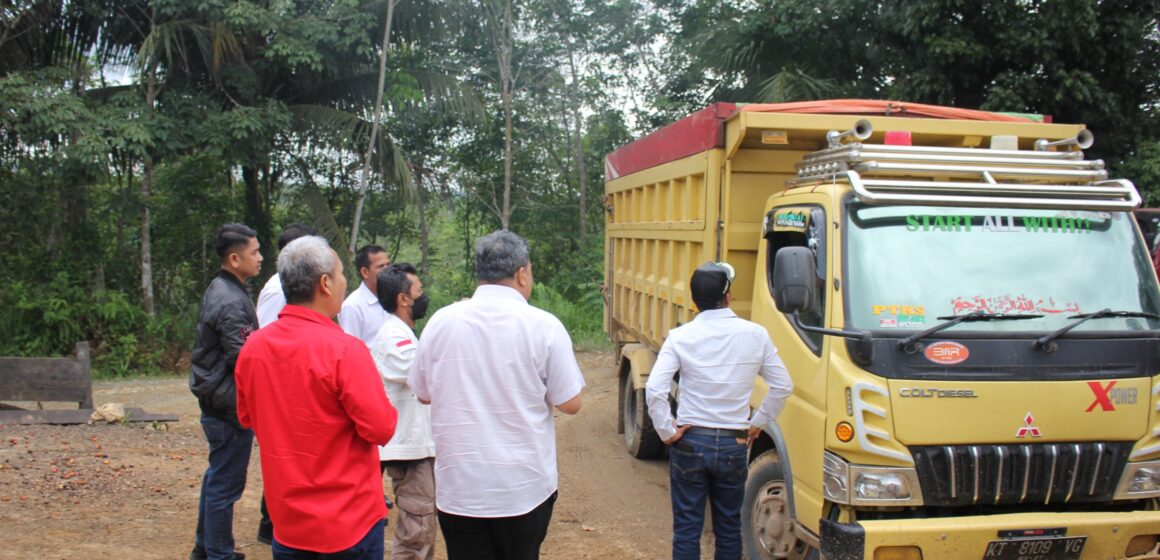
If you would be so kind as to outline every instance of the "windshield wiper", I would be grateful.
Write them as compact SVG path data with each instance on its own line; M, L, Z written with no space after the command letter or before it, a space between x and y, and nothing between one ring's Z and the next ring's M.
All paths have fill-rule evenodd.
M1035 341L1034 346L1039 349L1045 349L1050 352L1055 350L1054 340L1087 321L1092 319L1109 318L1117 317L1120 318L1144 318L1160 320L1160 316L1149 312L1131 311L1114 311L1108 308L1092 313L1080 314L1069 316L1068 319L1079 319L1047 335L1040 337Z
M1041 314L1013 314L991 313L983 311L977 311L966 315L937 317L937 319L946 321L919 333L914 334L898 342L898 348L905 351L920 340L930 335L964 322L978 322L1031 319L1045 317Z

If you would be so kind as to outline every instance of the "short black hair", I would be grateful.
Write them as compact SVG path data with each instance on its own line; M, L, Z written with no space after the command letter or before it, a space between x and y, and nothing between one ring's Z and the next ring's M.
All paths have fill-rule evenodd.
M694 270L690 282L690 287L693 301L699 310L704 311L718 308L724 299L725 295L729 291L730 285L727 272L716 263L707 263Z
M378 275L376 280L377 296L382 307L391 314L397 310L397 295L402 294L410 294L412 283L407 274L417 275L418 273L414 266L408 263L392 263L382 270Z
M257 237L257 232L251 228L243 224L237 223L231 223L222 226L218 231L215 244L215 248L220 260L224 262L228 255L236 251L239 247L243 247L249 243L249 240Z
M366 245L358 250L355 256L355 263L356 271L361 271L361 269L370 267L370 259L372 254L385 253L386 251L383 247L371 244L373 245Z
M278 250L280 251L290 242L300 237L307 236L316 236L318 234L315 228L309 224L303 223L293 223L284 228L277 241Z

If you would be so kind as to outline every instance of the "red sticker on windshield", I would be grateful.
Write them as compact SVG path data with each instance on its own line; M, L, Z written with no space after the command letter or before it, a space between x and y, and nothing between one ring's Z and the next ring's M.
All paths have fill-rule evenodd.
M951 365L960 363L966 360L969 356L969 351L966 346L956 342L942 341L928 345L924 351L925 357L932 362L945 365Z

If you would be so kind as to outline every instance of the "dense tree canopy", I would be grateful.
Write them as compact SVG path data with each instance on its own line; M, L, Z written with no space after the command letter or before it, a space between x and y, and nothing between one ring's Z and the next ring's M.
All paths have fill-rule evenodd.
M201 290L217 267L211 239L220 224L240 220L258 229L271 274L277 230L294 221L313 222L343 254L350 244L379 243L396 259L419 264L438 303L465 295L472 285L470 242L480 234L505 225L532 240L540 298L553 302L571 327L598 336L600 313L603 154L711 101L780 101L843 97L888 98L994 110L1051 114L1059 121L1084 122L1098 134L1094 155L1105 158L1154 198L1160 177L1160 0L968 1L613 0L18 0L0 5L0 237L7 248L0 256L0 354L66 354L78 339L94 340L100 370L113 374L178 367L193 337L189 329ZM360 224L351 236L364 166L368 184Z

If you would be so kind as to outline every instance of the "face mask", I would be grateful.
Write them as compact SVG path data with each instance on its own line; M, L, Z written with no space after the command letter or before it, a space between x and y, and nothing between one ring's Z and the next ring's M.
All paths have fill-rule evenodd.
M427 294L424 294L413 300L412 311L412 320L417 321L423 318L427 311L430 302Z

